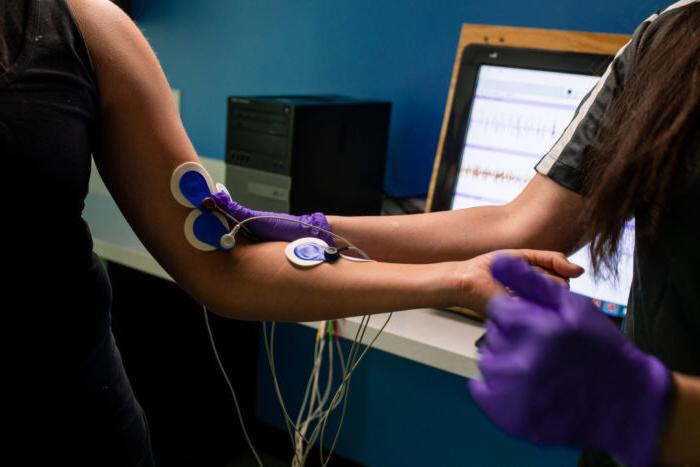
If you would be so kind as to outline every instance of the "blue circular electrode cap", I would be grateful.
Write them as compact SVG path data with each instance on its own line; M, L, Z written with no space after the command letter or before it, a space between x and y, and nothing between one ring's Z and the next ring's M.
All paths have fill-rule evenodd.
M329 245L321 239L311 237L296 240L287 245L285 249L285 254L289 261L297 266L306 267L310 267L318 265L326 261L325 250Z

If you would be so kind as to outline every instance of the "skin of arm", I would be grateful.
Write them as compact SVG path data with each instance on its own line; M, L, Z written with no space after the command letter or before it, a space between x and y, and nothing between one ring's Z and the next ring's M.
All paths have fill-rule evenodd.
M259 319L289 321L327 319L359 314L433 306L469 306L477 310L483 309L488 297L501 290L490 277L489 267L491 256L487 255L468 262L445 262L427 265L340 262L333 264L323 264L310 270L301 270L289 264L283 253L284 243L238 245L232 252L200 252L187 243L183 233L183 222L189 210L178 205L170 194L169 181L173 170L183 162L199 160L186 134L172 99L169 86L154 53L137 27L119 8L106 0L68 0L69 5L79 25L91 55L100 90L100 145L95 160L101 175L122 212L145 246L184 290L219 314L240 319ZM553 253L528 251L514 253L538 262L552 262Z
M330 216L329 221L334 231L341 235L353 238L355 243L374 258L384 261L415 263L464 260L488 252L505 248L531 248L572 253L585 244L577 227L576 218L585 202L585 198L562 187L548 178L537 174L518 197L508 204L501 206L488 206L424 214L375 217L346 217ZM566 265L560 262L550 265L539 265L557 273L566 273Z

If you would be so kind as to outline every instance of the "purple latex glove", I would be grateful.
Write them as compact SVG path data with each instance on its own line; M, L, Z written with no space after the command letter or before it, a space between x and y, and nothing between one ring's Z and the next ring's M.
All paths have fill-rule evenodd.
M278 219L261 219L248 222L243 225L261 241L285 241L289 242L306 237L315 237L325 241L330 247L334 245L333 237L329 234L318 229L294 222L290 222ZM239 221L258 216L273 216L300 221L330 231L330 226L324 214L319 212L307 215L297 216L288 214L259 211L252 210L232 200L227 192L223 191L212 195L217 206Z
M492 274L501 283L512 290L518 297L499 296L492 299L487 308L489 319L479 367L484 381L469 381L470 392L478 406L504 431L537 443L558 444L576 448L589 448L608 452L632 467L649 466L656 455L672 389L672 375L659 360L640 351L620 333L610 320L595 309L590 300L572 293L536 272L525 261L503 256L493 261Z

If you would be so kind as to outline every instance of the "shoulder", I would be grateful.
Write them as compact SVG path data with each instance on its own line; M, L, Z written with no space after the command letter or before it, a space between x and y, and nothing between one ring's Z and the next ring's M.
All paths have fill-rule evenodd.
M105 50L116 48L115 39L120 36L124 38L137 33L138 29L130 18L117 6L109 0L65 0L88 43L95 55L99 55Z
M84 39L92 60L98 80L103 107L122 101L126 94L142 89L147 82L144 77L160 70L158 62L147 41L135 23L117 6L109 0L65 0L71 10Z

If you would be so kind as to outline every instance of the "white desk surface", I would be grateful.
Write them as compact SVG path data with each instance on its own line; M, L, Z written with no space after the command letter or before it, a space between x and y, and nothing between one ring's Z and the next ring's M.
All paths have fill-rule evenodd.
M476 341L483 333L483 324L449 312L433 309L417 309L394 313L385 330L375 343L374 347L398 356L465 377L478 377ZM128 225L93 167L89 193L83 215L92 230L95 252L103 258L168 280L172 280L146 250ZM203 158L203 162L215 180L224 180L225 165L223 161ZM360 322L360 316L343 320L340 325L340 332L343 337L353 339ZM386 320L386 313L371 318L364 342L370 342ZM302 323L315 328L316 323Z

